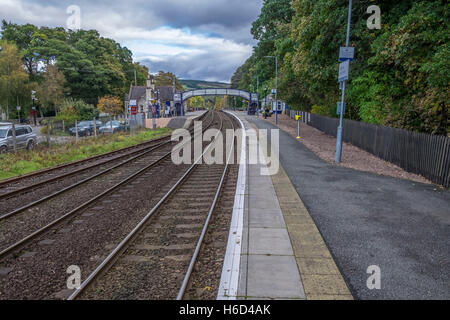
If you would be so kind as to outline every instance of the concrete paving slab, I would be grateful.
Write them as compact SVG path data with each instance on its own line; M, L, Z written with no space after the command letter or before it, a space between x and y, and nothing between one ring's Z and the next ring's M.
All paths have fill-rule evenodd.
M262 185L256 189L255 188L251 188L248 193L251 196L256 196L268 194L274 193L274 189L269 186L269 185L264 184Z
M280 210L280 208L276 201L276 197L270 196L269 196L265 198L260 198L256 201L250 202L250 200L247 200L251 203L250 210L270 209L275 210Z
M292 247L287 230L288 229L276 228L253 228L249 227L249 254L269 255L293 255L293 251Z
M244 201L244 215L241 250L241 259L238 292L238 299L305 299L305 295L289 236L270 176L261 176L261 169L266 165L248 165L246 178L247 182ZM247 129L249 124L244 123Z
M282 216L275 211L270 209L262 209L256 210L255 208L250 214L250 219L249 226L252 228L286 228L286 225Z
M306 299L305 295L294 257L290 256L275 256L253 255L248 255L248 282L247 297L267 298L300 299Z

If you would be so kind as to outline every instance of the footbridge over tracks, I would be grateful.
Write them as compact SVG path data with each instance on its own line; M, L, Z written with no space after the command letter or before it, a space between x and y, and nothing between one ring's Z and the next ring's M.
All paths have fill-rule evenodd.
M181 108L182 102L194 97L199 96L235 96L240 97L248 101L248 114L255 114L256 110L258 106L258 93L251 93L247 91L238 89L218 88L208 88L206 89L197 89L174 94L174 100L176 109Z

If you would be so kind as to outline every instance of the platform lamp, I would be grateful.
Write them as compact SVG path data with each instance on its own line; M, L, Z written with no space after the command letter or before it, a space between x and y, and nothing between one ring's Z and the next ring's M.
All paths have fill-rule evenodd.
M267 107L267 89L268 91L267 85L264 90L265 94L265 100L264 109L268 108Z
M277 92L277 87L278 69L278 60L277 56L265 56L265 58L275 58L276 70L276 74L275 87L276 85L275 92L276 111L275 118L275 124L277 124L278 107Z

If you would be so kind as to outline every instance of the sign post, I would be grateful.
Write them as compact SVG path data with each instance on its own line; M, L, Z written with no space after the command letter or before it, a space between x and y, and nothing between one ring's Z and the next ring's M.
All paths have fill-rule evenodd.
M298 124L298 132L297 139L301 139L300 134L300 124L302 117L301 115L296 115L296 120Z
M345 114L345 103L343 109L342 107L342 102L337 102L337 110L336 114L339 115L342 113Z
M134 128L137 111L137 101L135 100L130 100L129 104L130 108L130 135L133 136L134 134Z
M348 80L349 72L349 66L350 62L353 58L353 54L354 50L349 49L350 26L351 20L352 0L349 0L349 6L347 26L346 44L345 49L341 48L340 53L340 60L343 59L344 61L339 66L339 77L338 75L339 82L342 82L342 87L341 106L345 106L345 95L346 81ZM343 116L344 112L340 112L340 116L339 125L337 131L335 162L341 163L342 145Z
M340 47L339 60L341 62L349 60L349 61L353 61L354 57L354 47Z
M21 106L18 105L16 108L16 109L18 113L18 119L20 125L20 114Z
M152 126L154 131L156 128L156 118L155 120L156 112L156 106L157 105L153 104L152 109Z

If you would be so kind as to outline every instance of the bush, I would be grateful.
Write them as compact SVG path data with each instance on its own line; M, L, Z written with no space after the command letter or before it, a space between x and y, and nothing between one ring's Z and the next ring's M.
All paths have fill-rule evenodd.
M332 113L331 109L324 106L314 105L311 109L311 113L325 116L332 117L336 115Z
M46 124L40 129L40 133L44 135L47 134L47 128ZM52 125L49 125L50 133L54 130L53 129Z
M60 111L54 120L74 121L75 120L89 120L99 116L99 110L92 105L86 103L82 100L65 99L60 107Z

